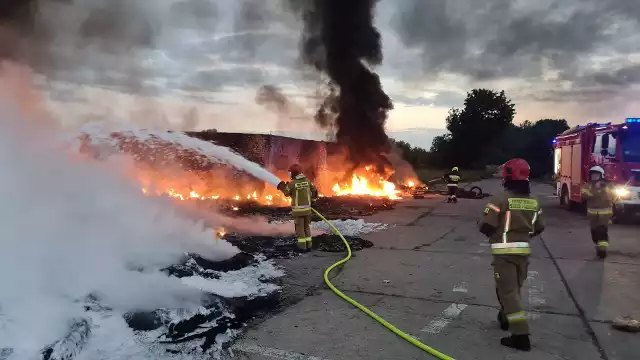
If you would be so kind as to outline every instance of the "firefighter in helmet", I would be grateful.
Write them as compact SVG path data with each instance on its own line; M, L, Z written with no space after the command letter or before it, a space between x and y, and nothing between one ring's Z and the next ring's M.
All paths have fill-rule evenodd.
M448 191L448 196L447 203L457 203L457 193L459 185L461 178L459 174L459 171L458 167L453 167L451 171L443 176L443 178L446 183Z
M302 167L297 164L292 164L289 169L289 176L292 182L285 182L283 181L278 184L278 188L286 196L291 198L292 204L292 214L294 221L298 248L303 251L312 251L312 239L310 226L311 222L312 208L311 210L312 201L318 197L318 193L315 187L302 173Z
M613 215L614 192L611 186L605 179L605 172L603 168L599 166L593 166L589 172L589 179L582 190L582 195L587 205L588 216L590 223L592 241L593 241L596 247L596 253L601 258L605 258L607 254L607 249L609 244L608 227L610 221Z
M530 170L529 164L524 159L511 159L502 166L502 178L505 192L496 196L486 207L483 218L478 222L480 232L490 239L496 288L496 292L501 309L498 314L498 320L502 329L511 332L510 336L501 339L501 345L524 351L529 351L531 347L529 336L529 328L526 316L521 303L521 289L527 277L529 258L531 251L529 242L531 237L538 235L545 229L542 220L542 211L537 200L531 196L529 180Z

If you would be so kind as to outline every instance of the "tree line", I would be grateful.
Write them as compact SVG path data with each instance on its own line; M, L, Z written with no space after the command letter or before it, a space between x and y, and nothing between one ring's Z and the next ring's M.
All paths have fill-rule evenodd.
M542 177L552 172L553 162L553 138L569 128L566 119L543 119L535 121L526 121L518 125L512 123L516 113L515 106L503 91L498 92L486 89L475 89L468 92L462 108L452 108L446 119L446 127L449 133L434 138L430 151L418 147L414 147L403 141L394 140L395 145L400 149L405 159L415 168L448 168L454 166L469 169L483 169L488 165L499 165L511 158L520 157L528 161L532 170L532 177Z

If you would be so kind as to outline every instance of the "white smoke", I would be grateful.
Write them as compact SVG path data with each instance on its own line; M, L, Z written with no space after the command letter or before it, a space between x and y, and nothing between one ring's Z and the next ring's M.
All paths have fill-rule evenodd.
M53 122L23 113L35 101L27 96L18 99L16 93L17 85L0 78L0 237L0 347L14 348L14 354L27 351L31 353L61 337L67 329L67 320L83 313L82 300L89 294L96 294L103 303L118 311L143 310L165 307L197 308L202 293L158 272L160 268L179 261L185 252L196 252L212 260L228 259L239 251L226 241L215 239L213 230L179 216L161 199L146 197L141 193L139 186L127 180L122 163L118 158L102 163L80 160L63 151L63 144L56 141L62 135ZM15 73L1 66L0 71L6 69L5 75Z

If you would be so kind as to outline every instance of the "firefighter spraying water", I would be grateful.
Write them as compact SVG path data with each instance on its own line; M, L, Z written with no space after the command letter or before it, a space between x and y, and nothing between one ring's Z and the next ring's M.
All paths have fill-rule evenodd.
M318 191L310 180L308 180L302 172L301 166L297 164L290 165L288 173L292 182L286 182L282 181L276 186L286 196L291 198L292 202L291 206L292 210L291 213L294 219L295 229L297 240L297 245L299 250L308 252L312 250L311 220L312 210L312 201L318 197Z

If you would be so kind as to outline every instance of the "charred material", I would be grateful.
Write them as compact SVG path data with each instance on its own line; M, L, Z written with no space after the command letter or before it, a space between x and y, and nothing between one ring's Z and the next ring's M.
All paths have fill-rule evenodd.
M263 254L268 258L286 258L294 256L298 254L295 237L244 236L236 234L228 234L223 237L228 241L246 253L258 253ZM342 252L347 251L340 236L324 234L313 237L313 248L321 251L332 252ZM358 237L344 236L353 251L358 251L367 248L372 247L373 243Z
M79 319L76 319L70 324L68 333L61 339L42 350L42 360L71 360L75 358L85 346L91 332L91 328L90 321L84 317Z
M369 216L381 211L393 210L397 201L391 199L382 197L360 196L337 196L335 197L319 197L312 206L328 219L356 219L363 216ZM218 207L223 213L234 216L261 215L273 220L280 220L290 217L290 207L270 206L261 204L255 201L250 200L242 201L220 200L193 200L198 202L198 206L202 208L207 208ZM319 218L314 217L314 221L319 221Z
M458 188L456 195L458 198L471 199L483 199L492 195L483 192L482 188L477 186L473 186L468 189L464 188ZM443 195L448 195L448 191L441 189L434 189L429 191L431 193L437 193Z
M231 298L227 298L212 294L207 294L202 309L196 313L174 320L169 316L170 310L160 309L150 312L136 312L125 314L125 319L130 327L135 330L142 331L155 330L164 326L166 328L159 343L170 344L178 344L198 340L202 351L206 351L216 344L216 337L231 330L239 330L249 321L255 317L278 308L281 302L279 290L266 294L250 297L246 296ZM238 270L257 264L258 260L252 255L246 252L242 252L229 259L216 262L208 260L194 254L190 254L179 264L173 265L163 270L168 275L180 278L185 277L198 276L208 279L218 279L221 273ZM262 283L270 280L260 279Z

